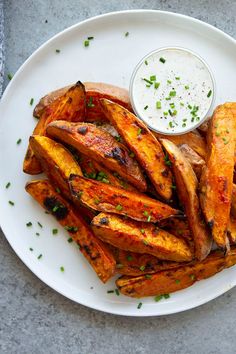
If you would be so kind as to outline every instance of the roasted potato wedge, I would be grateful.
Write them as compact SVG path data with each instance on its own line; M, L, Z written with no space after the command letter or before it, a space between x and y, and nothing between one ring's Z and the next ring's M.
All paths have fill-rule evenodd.
M156 190L161 197L166 200L170 200L172 193L172 175L170 169L165 163L165 157L161 145L144 123L132 113L123 107L106 99L101 99L100 101L105 115L122 137L132 152L135 153L136 158L147 174Z
M211 228L214 240L218 246L226 250L229 250L229 244L227 236L227 229L229 220L233 182L234 160L234 156L236 132L236 113L235 115L229 104L225 104L217 107L213 115L207 135L208 147L208 154L206 162L206 166L203 170L200 183L200 199L201 205L206 221Z
M38 181L33 181L26 184L26 190L39 204L53 215L58 221L69 233L71 238L80 246L80 250L91 265L99 277L104 283L114 274L116 263L112 253L106 245L94 236L93 232L89 227L68 202L59 194L56 191L50 182L46 180L36 180Z
M85 115L86 101L85 92L84 87L81 82L77 82L77 83L64 93L64 95L60 97L56 100L51 103L44 111L33 132L33 135L46 135L46 128L49 123L55 120L79 121L83 120ZM29 145L25 157L23 165L23 172L33 175L41 173L42 171L40 164L36 158L29 143Z
M148 296L156 296L170 293L187 288L194 284L197 281L208 278L214 275L224 269L232 266L236 264L236 248L234 246L226 257L225 257L223 253L218 250L212 251L209 256L200 262L196 262L192 264L187 264L175 269L165 270L152 274L151 278L146 278L145 276L133 277L123 276L116 281L116 284L121 293L125 295L137 298Z
M184 156L189 162L191 164L192 168L196 175L198 179L200 179L202 172L202 170L205 165L205 161L190 147L186 144L184 144L179 146L180 151L181 151Z
M134 252L151 254L160 259L181 262L192 260L193 256L185 241L174 236L150 223L141 223L133 220L127 219L117 215L106 213L100 213L91 221L92 228L96 236L103 241L121 249Z
M193 131L185 134L179 135L167 135L169 136L158 134L160 133L154 133L157 138L159 139L161 138L170 140L172 142L178 146L185 144L186 144L199 155L200 155L203 160L206 160L207 148L205 140L197 131Z
M236 218L232 217L230 217L228 226L228 230L227 234L230 242L230 244L236 244Z
M181 212L172 208L168 205L142 194L125 190L108 184L101 183L101 182L85 178L80 176L72 175L69 183L72 196L80 203L94 210L113 213L123 215L139 221L148 222L155 222L176 215L181 215Z
M131 111L132 111L131 103L130 103L128 91L125 89L112 85L103 83L91 82L85 82L84 84L86 92L87 101L87 105L86 120L91 122L96 121L107 121L102 110L99 102L100 98L106 98L117 103ZM65 92L72 86L68 86L52 92L43 97L36 106L34 110L34 116L39 119L45 108L58 98L65 94Z
M116 260L116 271L118 274L134 276L145 275L148 275L145 277L149 278L149 274L155 273L160 270L173 269L184 264L172 261L165 261L161 260L156 257L149 254L144 254L127 251L109 245L109 249L110 248Z
M198 197L197 193L198 183L196 176L189 162L185 159L183 155L179 149L175 144L170 141L166 139L160 139L169 156L173 169L176 182L176 185L179 198L184 208L193 237L195 248L195 255L198 260L204 259L209 253L211 249L212 242L210 234L201 215L201 211Z
M133 158L129 156L129 153L125 146L116 141L110 134L89 123L72 123L65 121L55 121L48 125L47 130L47 134L63 142L72 146L80 152L90 157L100 163L101 163L110 170L117 173L126 180L135 186L139 190L143 192L147 188L146 183L141 170L137 163Z
M176 218L172 217L172 218L162 220L158 225L159 227L164 229L175 236L183 238L189 241L190 240L192 240L192 236L188 222L186 219L187 218Z

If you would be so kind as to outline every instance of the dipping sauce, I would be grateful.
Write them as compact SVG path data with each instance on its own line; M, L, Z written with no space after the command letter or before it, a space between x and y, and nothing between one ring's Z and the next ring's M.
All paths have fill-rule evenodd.
M188 50L175 47L177 48L164 48L153 52L147 55L137 66L131 79L130 90L131 103L136 114L140 118L152 129L163 134L182 134L194 129L201 124L207 117L213 103L215 90L214 81L212 74L208 66L199 56Z

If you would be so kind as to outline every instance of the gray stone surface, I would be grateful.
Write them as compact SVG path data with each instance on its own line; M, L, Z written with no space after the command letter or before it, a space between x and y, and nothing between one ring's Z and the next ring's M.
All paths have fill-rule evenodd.
M36 278L17 257L2 234L0 241L1 284L0 291L0 353L54 353L109 354L180 353L222 353L226 354L235 353L236 342L235 327L236 289L232 290L215 300L199 308L184 313L158 318L129 318L109 315L85 308L66 299L49 288ZM210 23L236 37L236 1L232 0L165 1L143 0L108 0L102 1L86 0L5 0L6 69L5 80L7 86L7 73L14 73L30 54L43 42L59 31L75 23L91 16L111 11L126 9L147 8L167 10L187 14Z

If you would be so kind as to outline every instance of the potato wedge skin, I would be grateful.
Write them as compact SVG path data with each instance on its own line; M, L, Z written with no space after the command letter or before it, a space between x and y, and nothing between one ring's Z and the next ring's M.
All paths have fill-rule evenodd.
M98 82L85 82L84 84L86 92L87 100L86 98L87 104L86 120L91 122L96 121L107 121L102 110L99 102L100 98L106 98L119 104L132 111L129 95L127 90L113 85ZM43 97L36 106L34 110L34 116L39 119L45 108L58 98L65 94L65 93L72 85L59 89L48 94Z
M184 264L179 262L161 260L156 257L149 254L144 254L127 251L109 245L109 249L110 248L116 260L116 270L117 274L128 275L133 276L137 276L156 273L157 271L175 268Z
M123 250L141 253L145 253L153 255L159 259L179 262L183 262L192 260L193 256L185 241L174 236L150 223L142 223L132 220L123 218L114 214L104 213L100 213L91 221L92 228L96 236L103 241Z
M160 143L154 136L144 123L132 113L119 105L106 99L101 99L100 101L105 115L122 137L132 152L134 152L137 159L146 172L153 184L158 194L165 200L170 200L172 193L172 175L170 169L165 163L165 156Z
M178 268L158 272L152 275L151 279L147 279L145 276L133 277L123 276L116 281L116 284L120 292L125 295L137 298L148 296L153 296L167 294L190 287L192 285L197 281L208 278L214 275L224 269L232 266L236 264L236 248L234 247L226 257L219 250L213 251L202 261L184 265Z
M63 227L72 227L77 229L68 230L71 238L80 246L80 250L91 265L104 284L110 277L112 277L115 271L115 260L109 248L98 239L94 235L92 231L89 227L68 202L59 194L55 190L52 184L47 180L36 180L38 181L33 181L26 184L26 190L39 204L53 215Z
M157 133L153 134L159 139L163 138L169 140L178 146L185 144L186 144L199 155L200 155L203 160L207 159L206 158L207 152L207 148L205 140L197 131L193 131L185 134L179 135L168 135L168 136Z
M80 152L95 160L99 163L101 163L110 170L117 173L126 180L135 186L139 190L143 192L147 188L146 183L141 170L136 161L130 157L127 149L124 145L117 142L115 138L108 133L92 124L88 123L72 123L65 121L55 121L48 125L47 130L47 134L59 140L72 146Z
M193 237L195 248L195 255L198 260L204 259L209 253L211 249L212 242L210 234L201 215L200 205L197 193L198 183L196 176L189 162L185 159L183 155L179 149L175 144L170 141L166 139L160 139L169 156L173 169L179 198L184 208Z
M200 177L201 179L202 170L205 165L205 161L190 147L186 144L184 144L179 146L180 151L181 151L184 156L189 162L191 164L192 168L196 175L199 181Z
M168 205L142 194L125 190L108 184L106 184L79 176L74 176L72 175L69 182L71 193L75 200L94 210L113 213L121 215L124 215L136 220L146 222L155 222L176 215L181 215L181 212L172 208Z
M83 84L80 82L78 82L70 88L65 94L54 101L44 110L42 115L39 120L33 132L33 135L46 135L46 128L49 123L57 119L65 120L70 121L80 121L84 119L85 113L86 103L85 90ZM30 144L29 145L25 157L23 165L23 171L28 174L34 175L42 172L42 169L34 154Z
M234 160L234 156L236 132L236 117L228 104L225 104L217 107L210 122L207 138L209 150L206 162L206 168L203 169L200 185L200 200L202 209L206 220L209 226L211 227L214 240L218 246L226 250L229 248L229 243L227 237L227 228L229 220L233 182Z

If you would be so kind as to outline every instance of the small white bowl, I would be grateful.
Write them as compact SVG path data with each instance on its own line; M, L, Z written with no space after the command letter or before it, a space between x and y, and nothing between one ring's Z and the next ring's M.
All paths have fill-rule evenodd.
M155 50L148 54L139 62L135 68L131 78L129 91L132 106L135 114L147 124L150 129L159 133L167 135L180 135L196 129L200 125L207 119L212 110L215 99L216 86L213 74L207 63L198 55L192 51L181 47L166 47ZM155 81L158 84L158 77L159 73L164 79L156 90L154 88ZM152 84L145 82L153 75L157 77ZM173 93L177 93L175 97L165 97L168 90ZM199 107L197 113L191 113L195 110L188 107ZM170 102L173 107L178 109L171 110L169 106ZM207 80L202 82L198 81L199 77ZM185 98L185 102L180 102L183 95ZM146 72L148 79L141 75ZM168 58L164 63L160 58ZM198 104L191 101L194 98ZM194 71L191 70L194 64ZM176 85L179 91L175 90ZM211 91L210 97L207 95ZM181 76L184 78L182 82ZM190 89L186 89L189 85Z

